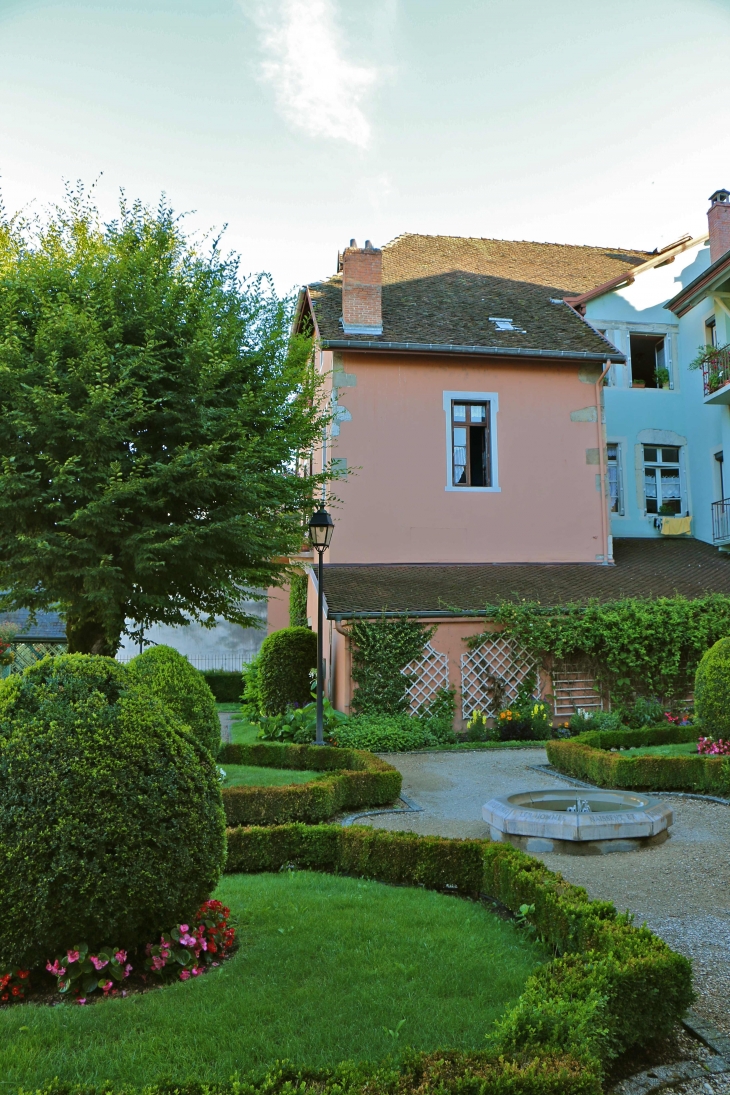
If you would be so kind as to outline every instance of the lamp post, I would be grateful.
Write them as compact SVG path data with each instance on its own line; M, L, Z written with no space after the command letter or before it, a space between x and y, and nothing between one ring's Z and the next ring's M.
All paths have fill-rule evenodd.
M324 508L324 504L320 502L320 509L313 514L309 524L310 541L318 554L318 616L317 639L317 682L316 705L316 735L315 744L324 746L323 729L323 692L324 688L323 643L323 554L330 544L334 528L331 516Z

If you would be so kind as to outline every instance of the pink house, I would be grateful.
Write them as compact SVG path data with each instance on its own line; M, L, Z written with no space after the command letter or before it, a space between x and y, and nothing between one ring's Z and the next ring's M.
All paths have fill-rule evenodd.
M512 595L550 601L645 591L649 573L656 574L649 541L638 556L632 540L615 562L607 509L602 375L610 362L623 362L623 355L564 301L631 269L644 254L600 248L404 234L380 249L351 242L339 258L337 274L301 291L294 326L314 330L317 367L326 379L335 419L317 459L338 467L342 475L327 500L336 526L325 569L327 687L337 708L349 711L352 697L348 620L404 612L439 625L422 668L422 688L412 693L414 709L448 679L456 686L464 717L484 703L483 674L497 671L513 690L526 670L499 635L478 654L469 654L463 639L483 629L487 606ZM286 595L272 590L269 630L287 625ZM542 691L581 691L568 667L557 682L542 674ZM310 569L308 616L316 627L316 583Z

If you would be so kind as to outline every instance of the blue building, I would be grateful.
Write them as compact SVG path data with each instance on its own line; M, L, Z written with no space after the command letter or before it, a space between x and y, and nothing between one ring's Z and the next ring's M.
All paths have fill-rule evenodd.
M626 358L625 363L613 363L607 375L604 404L612 535L620 539L686 535L723 547L730 544L730 437L730 359L726 348L730 341L730 191L719 190L712 194L707 235L683 238L640 261L624 275L568 300ZM690 364L706 346L718 351L704 368L690 368ZM728 469L724 469L724 453L728 453Z

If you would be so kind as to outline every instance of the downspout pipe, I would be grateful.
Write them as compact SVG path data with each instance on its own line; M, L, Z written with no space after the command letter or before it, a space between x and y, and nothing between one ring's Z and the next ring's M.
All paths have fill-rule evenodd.
M599 466L600 491L601 497L600 501L603 551L603 565L613 565L613 559L612 550L609 554L609 523L607 506L606 483L606 462L603 431L602 413L603 397L603 383L613 363L609 359L595 385L596 396Z

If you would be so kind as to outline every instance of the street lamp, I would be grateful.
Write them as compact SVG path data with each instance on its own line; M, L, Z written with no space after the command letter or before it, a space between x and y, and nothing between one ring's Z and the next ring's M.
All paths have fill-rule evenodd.
M316 708L316 735L315 744L324 745L323 730L323 691L324 687L323 656L323 554L330 544L334 528L331 516L324 508L324 504L320 502L320 509L313 514L309 523L309 532L312 545L318 554L318 617L317 640L317 679Z

